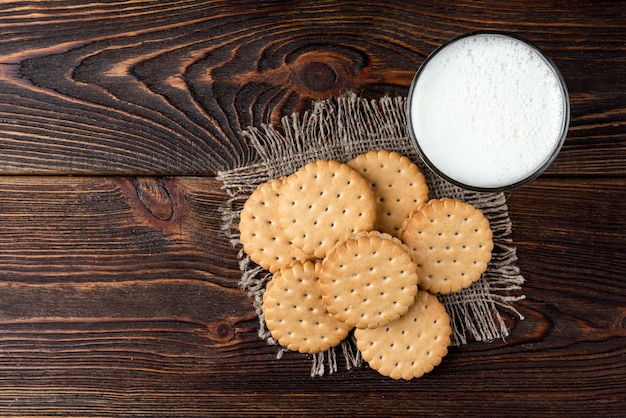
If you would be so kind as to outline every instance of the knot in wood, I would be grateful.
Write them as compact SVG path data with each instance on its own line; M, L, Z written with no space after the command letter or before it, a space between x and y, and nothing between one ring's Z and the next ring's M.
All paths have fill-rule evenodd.
M212 328L212 332L216 340L222 341L226 341L232 339L234 335L233 329L230 323L226 322L227 321L224 321L213 324Z
M293 72L294 89L308 98L321 98L339 94L342 91L349 89L355 74L354 62L348 58L338 53L319 51L309 51L298 56L289 66Z
M140 201L146 210L156 218L164 221L168 221L172 218L174 210L174 203L166 184L162 179L149 177L139 177L134 180L135 190Z
M337 82L337 72L327 64L322 62L312 62L305 65L302 70L301 79L304 85L308 88L314 91L321 92L331 89Z

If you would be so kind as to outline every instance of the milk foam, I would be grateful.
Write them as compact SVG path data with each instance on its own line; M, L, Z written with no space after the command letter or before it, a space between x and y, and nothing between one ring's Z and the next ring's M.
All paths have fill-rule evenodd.
M448 177L470 186L489 188L503 187L524 180L545 164L559 145L566 118L565 110L567 98L557 74L541 55L529 45L517 39L497 34L481 34L459 39L449 44L432 57L422 70L412 92L410 117L413 131L426 158Z

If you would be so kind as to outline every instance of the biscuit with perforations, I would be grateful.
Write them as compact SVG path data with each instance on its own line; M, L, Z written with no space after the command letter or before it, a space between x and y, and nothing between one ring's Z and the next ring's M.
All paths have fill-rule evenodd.
M432 293L448 294L468 287L479 279L486 270L491 259L493 247L492 232L489 221L482 212L470 204L457 199L442 198L431 200L412 213L405 221L400 236L402 240L410 249L417 267L421 287Z
M429 189L424 176L419 167L408 158L394 151L378 150L380 151L370 151L360 155L347 163L351 167L356 170L369 181L377 200L377 219L373 229L398 236L400 230L404 221L415 207L428 201Z
M290 242L308 255L321 259L340 241L344 240L351 235L359 232L372 230L376 217L376 200L368 182L356 171L345 164L332 160L319 160L307 164L286 178L281 189L279 199L279 222Z
M283 179L274 179L259 185L246 201L240 213L240 220L239 224L240 238L244 250L254 262L273 273L282 268L289 267L292 263L309 259L310 257L292 244L286 237L283 230L279 225L277 213L279 192L283 182Z
M418 289L418 275L409 250L399 239L373 230L372 232L358 234L337 245L323 261L320 276L322 299L328 310L341 321L358 328L371 328L383 326L397 319L406 312L413 303Z
M289 350L312 354L326 350L339 344L348 334L352 327L340 321L328 312L323 302L318 282L321 263L308 261L302 263L295 262L290 268L278 270L266 288L263 298L262 310L267 327L274 339Z
M358 348L363 358L371 368L388 377L407 380L420 377L430 372L441 363L443 358L447 355L452 333L449 316L443 304L438 300L436 296L421 290L416 297L415 302L404 316L386 326L373 329L356 329L354 333Z

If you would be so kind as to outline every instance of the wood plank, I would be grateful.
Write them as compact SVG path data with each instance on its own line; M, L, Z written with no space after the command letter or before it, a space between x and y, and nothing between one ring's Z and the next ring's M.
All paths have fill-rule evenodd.
M474 344L452 349L442 365L426 377L411 382L392 382L365 367L346 371L340 361L339 373L314 379L309 377L310 362L304 355L289 353L277 361L275 349L258 340L251 300L237 285L239 274L235 251L220 233L218 207L227 198L218 181L210 178L171 178L9 177L0 177L0 405L0 414L45 414L152 415L185 416L232 412L261 414L294 413L319 415L320 409L341 417L356 413L480 415L488 402L490 415L571 414L578 412L618 416L626 405L623 394L626 389L626 293L624 289L626 236L623 214L626 207L626 181L618 179L586 179L572 180L541 178L509 195L508 201L521 268L527 280L524 289L527 298L517 304L526 320L509 322L514 328L508 340Z
M3 274L31 283L41 283L61 281L81 282L125 280L186 279L200 280L234 278L234 274L216 263L206 270L208 256L230 252L230 244L220 233L220 221L218 208L224 196L213 191L203 192L202 187L207 180L197 179L86 178L70 177L66 178L6 177L0 185L0 222L3 226L0 235L0 246L3 250L0 263ZM182 180L185 187L194 187L192 196L180 186ZM209 182L215 189L215 179Z
M626 260L623 256L626 246L626 221L623 215L626 211L625 179L609 179L598 181L587 179L565 181L542 179L512 192L508 199L514 231L514 238L517 243L520 259L529 261L523 266L527 274L550 274L550 281L541 281L545 287L541 291L569 291L573 279L578 286L583 286L587 297L610 300L614 298L624 303L623 292L614 292L626 275Z
M456 35L479 29L505 30L522 35L542 47L559 64L571 92L572 125L565 147L549 174L624 175L626 75L624 61L626 31L620 2L608 2L599 7L588 1L561 3L495 2L428 2L354 2L343 4L327 1L306 4L278 2L139 2L112 3L67 1L53 3L5 3L0 10L0 173L15 174L213 175L217 170L239 166L253 160L256 153L241 136L241 129L265 122L276 123L282 115L307 109L311 100L333 96L350 89L366 97L405 95L417 67L436 46Z

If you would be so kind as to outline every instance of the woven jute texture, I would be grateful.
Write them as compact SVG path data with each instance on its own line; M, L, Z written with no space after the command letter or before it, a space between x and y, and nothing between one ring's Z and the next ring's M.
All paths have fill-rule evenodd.
M262 297L266 284L271 278L271 274L257 265L243 252L239 237L239 214L244 202L261 182L291 174L308 162L321 159L332 159L345 162L364 152L382 149L399 152L414 161L424 173L430 189L430 198L456 198L472 204L481 210L489 220L493 232L494 248L491 262L479 281L463 291L440 297L452 320L452 344L458 346L474 341L490 341L507 338L509 332L502 315L505 311L520 320L524 319L515 306L516 302L524 298L521 287L524 281L516 264L517 259L516 250L511 241L512 228L504 193L481 193L462 189L442 179L424 165L411 142L407 129L405 97L383 97L377 100L368 100L351 93L341 97L313 102L310 110L302 114L295 113L282 119L280 126L264 125L249 128L242 133L258 152L258 161L250 165L217 173L229 198L221 207L223 230L238 253L239 265L242 272L240 286L248 292L259 316L259 336L269 344L277 344L266 328L262 312ZM346 369L361 365L361 356L350 336L337 347L312 356L311 376L317 376L337 371L339 361L337 355L343 356ZM279 348L277 356L281 357L285 350Z

